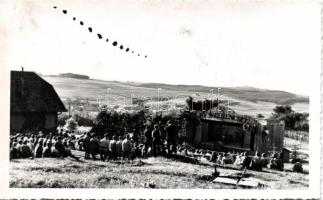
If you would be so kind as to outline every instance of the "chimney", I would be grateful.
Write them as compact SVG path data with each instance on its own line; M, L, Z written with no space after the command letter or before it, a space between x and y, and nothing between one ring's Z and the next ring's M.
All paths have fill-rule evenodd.
M21 95L23 98L24 94L24 69L25 68L21 67Z

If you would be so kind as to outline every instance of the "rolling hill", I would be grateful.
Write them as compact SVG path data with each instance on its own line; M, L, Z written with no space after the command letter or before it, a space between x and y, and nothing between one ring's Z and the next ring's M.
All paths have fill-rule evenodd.
M129 105L131 102L131 98L141 98L150 100L152 102L156 101L159 92L159 99L164 102L172 101L182 105L188 96L192 96L196 98L211 98L211 89L214 90L212 98L216 99L217 95L217 88L213 87L197 85L175 85L155 83L122 82L116 81L107 81L91 79L78 79L65 77L51 76L43 76L43 78L54 86L59 96L65 101L67 98L74 99L88 100L90 102L106 101L110 104L119 105ZM309 101L308 97L298 95L282 91L261 89L250 87L221 87L220 94L221 100L230 100L230 107L234 109L237 112L242 114L255 115L259 113L268 116L276 105L291 105L294 110L300 112L308 112Z

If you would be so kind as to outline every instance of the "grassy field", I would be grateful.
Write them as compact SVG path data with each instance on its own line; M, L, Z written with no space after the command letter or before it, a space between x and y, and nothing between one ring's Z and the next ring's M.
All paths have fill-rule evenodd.
M186 189L195 188L214 189L241 188L237 186L217 183L213 183L211 175L214 169L211 163L205 162L198 164L194 164L177 160L158 157L139 160L129 161L119 161L107 162L88 160L84 160L76 161L68 158L60 159L50 158L28 159L22 159L12 160L10 164L10 187L25 188L165 188L181 188ZM292 165L286 164L285 166L286 170L282 172L266 169L261 172L247 170L246 176L260 180L263 185L261 189L287 189L302 188L306 189L308 186L308 172L303 174L295 173L290 171ZM236 176L241 174L241 170L232 165L217 168L221 176ZM79 152L73 152L76 154L82 154Z

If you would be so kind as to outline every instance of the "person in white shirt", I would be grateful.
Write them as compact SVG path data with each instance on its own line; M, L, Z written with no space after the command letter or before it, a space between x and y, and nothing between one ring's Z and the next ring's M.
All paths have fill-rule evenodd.
M108 134L105 134L103 138L100 140L99 147L100 157L102 161L105 161L107 159L108 153L109 143Z

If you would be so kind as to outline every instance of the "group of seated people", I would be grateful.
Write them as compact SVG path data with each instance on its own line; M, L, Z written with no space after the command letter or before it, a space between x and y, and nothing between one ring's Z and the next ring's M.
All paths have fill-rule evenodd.
M46 136L42 133L37 134L33 133L15 134L10 136L10 159L25 158L65 157L69 156L77 160L81 158L72 154L72 150L85 151L85 159L90 159L88 158L96 159L98 154L102 160L123 158L128 160L133 155L132 151L137 147L133 146L129 135L127 135L123 138L122 136L117 137L112 135L110 139L108 133L99 139L99 137L92 133L86 133L83 135L78 137L73 133L69 131L61 131L62 132L50 133Z
M10 159L25 158L31 158L54 157L66 157L68 156L78 160L79 158L73 155L71 151L72 150L73 142L71 138L64 137L59 135L53 136L53 135L45 137L41 135L25 134L17 134L10 137Z
M256 152L255 155L252 155L248 152L239 153L221 152L212 151L199 149L187 149L179 146L177 153L182 155L189 156L201 156L207 158L211 162L221 165L225 165L230 164L243 167L242 168L246 167L249 169L260 171L264 168L268 168L282 171L284 169L284 165L282 157L282 153L275 153L271 156L268 157L265 153Z

